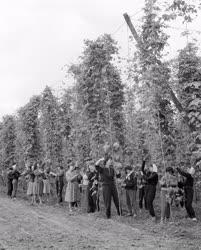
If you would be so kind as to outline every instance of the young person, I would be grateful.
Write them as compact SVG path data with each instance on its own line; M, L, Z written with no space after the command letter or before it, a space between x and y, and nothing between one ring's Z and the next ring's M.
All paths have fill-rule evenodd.
M111 155L107 152L104 158L97 161L95 165L95 167L97 171L100 175L102 184L103 196L106 212L106 216L108 219L111 218L111 199L113 198L114 203L116 207L117 213L119 216L120 214L120 207L118 193L115 181L116 174L115 171Z
M163 223L169 219L170 217L170 213L171 209L170 208L174 194L178 185L178 182L176 176L174 176L174 171L172 167L167 167L164 175L161 179L160 181L161 189L161 223Z
M137 185L137 177L135 173L133 168L130 166L126 166L125 169L126 176L124 181L122 185L125 188L126 192L126 199L128 210L128 216L132 216L136 217L137 215L136 201Z
M194 183L194 179L193 176L195 173L195 169L193 167L189 167L191 168L188 168L187 172L184 171L179 168L177 168L178 173L183 176L185 177L185 181L179 185L183 185L184 189L185 201L185 207L188 215L193 221L197 221L195 214L195 212L192 206L194 191L193 187Z
M153 200L154 202L156 192L156 188L158 181L157 166L154 164L149 166L149 172L147 172L143 169L145 168L141 169L144 171L142 171L144 175L145 179L147 182L147 190L146 197L147 207L151 216L153 221L155 221L156 220L155 213L153 205Z

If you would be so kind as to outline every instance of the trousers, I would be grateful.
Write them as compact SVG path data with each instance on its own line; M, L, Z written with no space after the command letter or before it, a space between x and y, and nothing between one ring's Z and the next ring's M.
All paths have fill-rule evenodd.
M57 195L58 203L62 203L63 201L62 195L64 184L62 181L58 180L56 180L56 191Z
M109 218L111 217L111 203L112 197L117 211L118 215L120 215L120 212L119 201L117 188L114 182L110 184L103 184L102 188L103 192L103 198L106 211L106 215L108 219Z
M7 195L11 197L12 195L13 190L13 186L12 179L8 179L7 184Z
M137 190L127 189L126 190L126 200L129 213L132 214L134 213L135 214L137 213L136 202L136 194Z
M185 198L185 206L187 213L190 218L195 218L195 212L192 206L194 191L192 187L186 187L184 188Z
M147 195L146 199L147 203L147 207L151 216L154 217L155 217L155 213L153 205L153 202L155 198L156 190L156 186L152 185L148 185L147 188Z
M140 188L139 189L139 208L142 209L143 207L143 203L144 201L144 206L146 210L147 208L147 203L146 205L147 201L146 203L145 190L145 186L144 186Z
M18 185L18 180L17 179L13 179L12 183L13 185L13 187L12 198L16 198L17 191Z

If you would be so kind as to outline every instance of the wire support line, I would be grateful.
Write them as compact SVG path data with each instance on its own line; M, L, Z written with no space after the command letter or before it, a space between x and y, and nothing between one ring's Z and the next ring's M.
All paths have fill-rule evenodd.
M111 34L112 36L116 34L125 24L125 22L124 22L120 25L119 25L117 29Z

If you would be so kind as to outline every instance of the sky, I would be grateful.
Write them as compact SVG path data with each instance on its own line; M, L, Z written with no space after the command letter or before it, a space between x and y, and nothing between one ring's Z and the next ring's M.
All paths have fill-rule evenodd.
M127 13L137 19L140 15L140 10L143 6L143 0L124 0L126 1L109 0L10 0L0 1L0 103L0 120L3 115L12 114L19 108L27 103L31 96L41 93L47 84L56 89L65 81L67 85L71 83L65 77L66 73L63 66L67 64L76 63L77 58L80 56L83 49L83 39L95 39L100 35L107 33L111 33L121 46L120 55L128 55L128 36L129 32L125 24L123 17L123 13ZM174 53L178 47L179 35L180 31L175 29L170 31L173 37L170 52ZM193 27L199 29L199 19ZM137 26L137 21L133 20Z

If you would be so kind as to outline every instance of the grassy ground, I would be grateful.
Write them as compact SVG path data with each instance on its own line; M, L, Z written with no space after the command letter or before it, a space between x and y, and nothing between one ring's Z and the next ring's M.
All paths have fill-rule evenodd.
M149 235L149 237L153 237L152 239L156 241L155 243L158 247L158 249L170 249L165 247L168 242L172 242L172 249L193 249L191 250L201 249L201 224L199 220L201 217L201 202L194 204L194 206L198 220L198 222L193 222L189 219L185 219L186 212L184 208L179 208L173 207L172 210L172 221L163 225L160 224L160 194L158 190L155 201L155 206L156 214L158 219L156 223L152 222L147 211L143 210L140 215L139 210L136 218L123 216L120 217L116 216L116 212L113 204L112 207L112 220L119 225L118 223L125 226L130 230L130 228L136 229L144 233L142 235ZM26 189L24 185L20 185L18 195L19 199L27 203ZM95 220L98 219L102 220L105 216L102 198L102 194L100 201L101 207L101 211L92 215ZM47 207L55 207L56 203L55 195L53 195L47 205ZM68 210L67 203L64 203L62 207L58 207L55 211L63 211L65 214ZM73 214L79 216L85 216L85 209L79 209ZM6 187L1 186L1 196L5 196L6 191ZM126 212L125 198L123 203L123 207L124 215ZM139 235L135 240L135 242L142 241ZM132 246L135 247L135 243L134 242ZM108 221L105 219L105 224ZM130 248L131 250L136 248ZM104 221L103 226L104 228Z

